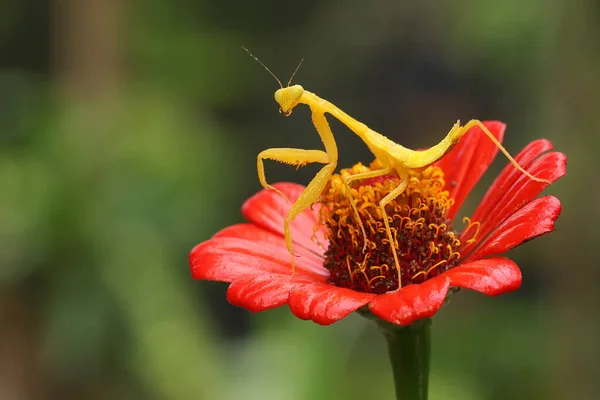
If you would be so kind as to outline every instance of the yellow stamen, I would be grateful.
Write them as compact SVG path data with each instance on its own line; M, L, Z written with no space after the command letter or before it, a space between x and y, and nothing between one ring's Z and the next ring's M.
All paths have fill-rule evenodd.
M379 162L375 161L369 166L358 164L333 176L321 195L319 221L327 228L330 245L325 254L325 265L330 271L330 283L366 292L381 293L399 288L399 282L406 284L419 283L456 265L460 260L461 241L452 228L452 224L447 215L454 202L445 189L444 173L439 167L429 167L421 171L411 171L408 177L406 190L386 206L387 225L380 207L380 201L397 187L402 180L395 174L352 180L346 185L349 177L382 169ZM475 232L471 239L477 238L479 223L469 221L466 231ZM349 198L349 192L354 200L354 205Z
M463 236L464 235L471 230L471 228L475 227L475 232L471 237L471 238L466 241L466 246L473 244L477 239L480 229L481 225L479 221L476 221L472 222L469 217L464 217L462 221L464 223L469 223L463 232Z

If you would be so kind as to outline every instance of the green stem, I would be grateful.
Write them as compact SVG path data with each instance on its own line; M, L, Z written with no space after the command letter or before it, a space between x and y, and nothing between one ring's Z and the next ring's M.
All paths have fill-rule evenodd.
M427 400L428 394L431 340L430 336L432 319L424 319L407 326L397 326L381 321L377 324L387 340L389 354L392 366L396 395L396 400Z

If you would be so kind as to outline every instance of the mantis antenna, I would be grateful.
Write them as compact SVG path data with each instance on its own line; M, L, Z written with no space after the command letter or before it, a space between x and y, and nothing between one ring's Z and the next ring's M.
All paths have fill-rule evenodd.
M291 76L288 82L287 86L289 87L291 84L293 78L298 71L304 60L304 58L302 58L298 65Z
M245 51L270 73L271 76L277 81L280 86L280 88L284 88L283 87L281 82L273 72L261 61L254 55L245 47L241 46ZM302 63L303 62L301 61L300 65ZM300 64L297 69L296 70L299 68ZM291 83L291 79L290 77L290 81ZM289 82L288 85L289 87Z

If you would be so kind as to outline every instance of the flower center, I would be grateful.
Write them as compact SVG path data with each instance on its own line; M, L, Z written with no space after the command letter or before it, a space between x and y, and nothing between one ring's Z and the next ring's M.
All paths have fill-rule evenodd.
M322 194L319 220L328 230L329 246L325 253L324 265L330 272L329 283L359 291L381 294L398 288L398 274L379 204L382 199L400 184L401 180L396 174L350 182L351 193L366 234L367 244L365 252L363 232L354 212L345 182L348 177L383 168L376 159L369 167L358 164L333 176ZM420 172L410 172L407 189L385 207L400 267L402 285L421 283L457 265L460 258L459 250L461 243L447 214L454 201L444 189L445 184L443 171L437 167L429 167ZM467 231L479 224L470 222Z

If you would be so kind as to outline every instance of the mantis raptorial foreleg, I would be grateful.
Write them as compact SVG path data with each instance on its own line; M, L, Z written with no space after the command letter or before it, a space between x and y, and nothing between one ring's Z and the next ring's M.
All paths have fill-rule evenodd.
M294 258L293 247L290 229L290 224L296 217L298 215L317 201L332 175L336 167L336 163L330 163L323 167L311 181L307 186L293 205L284 220L284 235L287 248L292 258L291 260L292 272L294 272Z
M284 148L268 149L260 153L257 158L257 166L260 183L266 189L274 190L287 199L283 193L267 183L264 168L264 159L269 159L293 165L300 166L316 162L326 164L311 181L294 203L284 220L284 235L287 248L291 256L292 270L294 274L294 261L293 244L290 229L290 223L301 213L317 201L332 175L337 165L337 146L328 123L323 113L312 110L312 121L327 151Z
M262 151L257 157L257 166L259 181L264 188L275 191L283 197L289 202L289 199L279 190L267 183L264 168L264 160L268 159L287 164L294 165L299 167L311 163L329 164L329 155L323 151L319 150L311 150L288 148L272 148Z
M364 241L363 249L363 253L366 251L368 243L367 235L362 221L359 214L354 197L352 195L351 188L349 184L352 181L357 180L361 180L383 176L387 175L392 171L392 167L386 167L386 168L353 175L348 177L344 180L350 202L362 232Z

